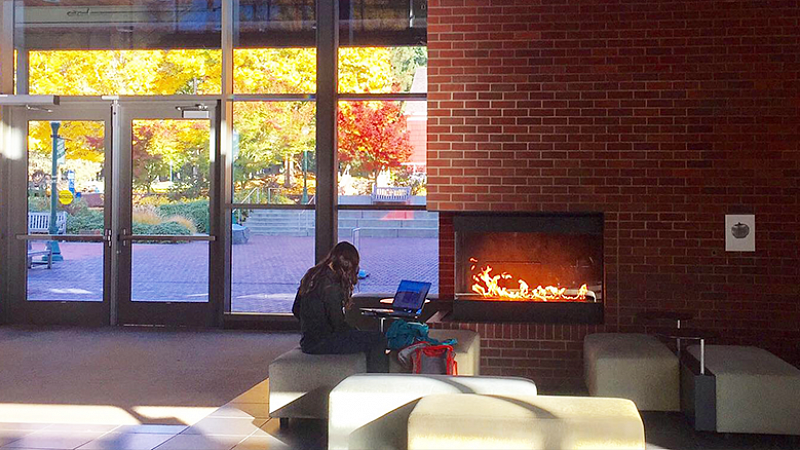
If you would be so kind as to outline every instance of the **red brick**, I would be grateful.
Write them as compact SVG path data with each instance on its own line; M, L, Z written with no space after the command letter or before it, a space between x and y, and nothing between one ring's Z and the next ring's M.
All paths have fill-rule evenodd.
M800 302L795 280L800 278L798 187L800 183L800 87L796 37L800 12L795 2L771 2L733 9L725 0L617 3L598 0L565 0L555 7L521 0L429 0L428 209L444 211L601 211L606 213L605 254L607 281L604 326L476 324L474 329L505 347L484 343L483 374L531 376L541 383L580 379L582 337L589 332L643 330L633 319L640 310L666 307L695 312L702 327L719 332L721 342L759 345L798 365ZM753 255L724 252L724 214L744 212L758 215L757 250ZM451 213L440 213L440 295L454 295L454 239ZM516 352L502 354L508 341Z

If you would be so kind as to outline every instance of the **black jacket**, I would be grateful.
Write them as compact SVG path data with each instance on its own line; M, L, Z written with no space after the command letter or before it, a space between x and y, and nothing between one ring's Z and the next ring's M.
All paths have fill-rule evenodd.
M292 310L294 316L300 320L302 335L300 344L302 349L306 350L311 348L334 333L345 331L353 329L346 323L343 308L345 294L333 271L327 269L318 278L312 290L303 295L298 292L295 299Z

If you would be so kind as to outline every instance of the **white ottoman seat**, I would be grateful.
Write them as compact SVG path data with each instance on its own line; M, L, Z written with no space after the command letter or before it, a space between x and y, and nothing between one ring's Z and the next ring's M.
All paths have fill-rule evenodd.
M705 358L706 374L715 376L716 396L716 432L800 435L800 370L769 352L760 348L748 346L705 345ZM699 346L688 346L687 351L698 360L700 352Z
M303 353L299 347L276 358L269 366L269 417L288 418L314 418L323 419L327 417L328 407L328 397L332 388L350 375L366 372L366 357L364 353L337 355L312 355Z
M642 334L599 333L586 336L584 340L584 372L586 384L591 396L624 398L632 400L640 411L680 411L679 361L675 354L655 337Z
M441 341L454 338L458 341L454 347L455 355L455 360L457 365L458 375L480 375L480 335L474 331L459 329L452 330L440 329L430 329L428 335L432 338ZM393 354L390 360L390 372L395 373L409 372L399 364L396 359L396 355Z
M518 395L510 396L463 394L428 395L420 400L411 412L408 421L408 450L480 449L529 449L533 450L572 449L645 449L644 427L635 405L629 400L604 398Z
M329 449L406 449L408 416L419 399L430 394L451 393L470 393L504 395L508 396L521 395L533 396L537 394L536 387L532 381L520 378L494 377L472 377L435 375L388 374L361 374L348 377L331 391L329 405L328 435Z

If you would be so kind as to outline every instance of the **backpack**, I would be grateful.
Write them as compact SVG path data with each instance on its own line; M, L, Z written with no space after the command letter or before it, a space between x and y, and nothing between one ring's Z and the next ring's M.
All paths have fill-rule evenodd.
M419 374L432 374L457 375L457 364L455 360L455 351L451 345L428 345L415 348L412 360L412 372Z

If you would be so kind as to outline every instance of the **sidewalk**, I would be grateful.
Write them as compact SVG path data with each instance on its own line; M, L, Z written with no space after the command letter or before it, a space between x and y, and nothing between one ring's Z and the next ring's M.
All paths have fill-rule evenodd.
M304 273L314 262L313 237L253 236L248 244L232 246L232 311L238 312L289 313L296 290ZM195 242L182 244L133 244L133 299L137 301L208 302L208 243ZM370 275L358 284L357 293L393 293L402 278L433 282L432 294L438 292L438 240L425 238L362 238L360 243L361 265ZM66 261L55 263L51 271L39 266L28 271L28 300L59 301L102 301L103 267L103 243L59 243Z

